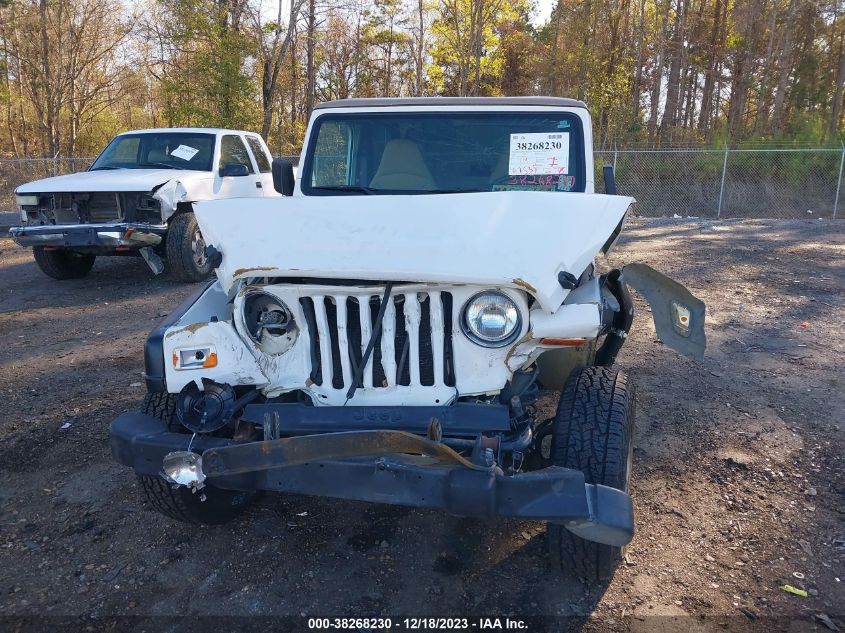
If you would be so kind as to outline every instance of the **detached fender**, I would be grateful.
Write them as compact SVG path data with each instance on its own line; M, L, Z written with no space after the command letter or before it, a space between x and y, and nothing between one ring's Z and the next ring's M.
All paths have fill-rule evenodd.
M172 179L159 185L152 190L152 197L160 202L162 219L164 221L171 217L176 211L178 204L186 200L188 193L186 188L179 179Z
M645 264L635 263L624 266L620 279L644 297L650 305L657 335L667 345L681 354L697 360L702 360L706 346L705 323L705 304L682 285Z

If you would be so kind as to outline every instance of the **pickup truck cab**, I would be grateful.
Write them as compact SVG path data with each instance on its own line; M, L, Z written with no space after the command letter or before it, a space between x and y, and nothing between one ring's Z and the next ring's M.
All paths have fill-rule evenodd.
M600 272L597 257L611 250L634 199L615 193L612 170L605 173L606 193L595 193L590 114L584 104L569 98L494 98L355 99L321 104L311 115L296 183L290 162L273 162L274 184L286 199L203 201L194 208L217 278L151 333L145 349L147 396L140 410L125 413L112 422L111 439L114 459L133 469L151 506L170 517L195 522L224 522L244 510L259 490L306 494L440 509L460 516L508 516L547 522L552 566L574 566L576 573L594 580L609 577L635 530L630 489L634 434L634 392L631 380L613 365L633 323L632 286L649 301L659 338L684 355L700 359L704 351L704 305L682 286L641 263ZM545 419L536 406L541 387L560 395L556 415Z
M193 213L193 204L203 200L238 198L276 197L271 174L271 155L264 141L257 134L236 130L201 128L166 128L131 131L119 135L110 142L87 171L39 180L20 186L15 192L22 225L10 229L10 235L20 246L33 247L36 262L47 275L57 279L79 278L90 272L97 255L142 255L155 273L162 272L166 264L173 276L186 282L207 278L211 270L205 255L205 245Z

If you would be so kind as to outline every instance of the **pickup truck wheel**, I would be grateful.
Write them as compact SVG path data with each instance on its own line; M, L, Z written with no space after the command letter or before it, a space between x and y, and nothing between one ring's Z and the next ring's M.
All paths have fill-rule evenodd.
M175 486L160 476L138 476L142 497L158 512L170 518L188 523L209 525L226 523L243 513L257 496L256 492L232 491L223 489L207 484L200 490L195 492L185 486ZM167 422L169 430L175 431L179 424L175 417L176 394L163 393L148 393L141 406L142 412Z
M95 255L59 249L46 250L45 247L37 246L33 248L34 258L40 269L47 275L58 280L64 280L81 278L87 275L93 266L96 259Z
M171 219L166 238L166 255L171 274L178 280L190 282L201 281L207 278L211 272L211 265L205 253L205 243L200 232L195 216L193 212L184 212L178 214Z
M630 480L633 454L634 416L634 389L623 372L595 366L576 369L567 381L562 392L553 426L551 456L553 465L579 470L585 474L586 483L604 485L628 492ZM574 535L563 526L548 523L547 529L550 557L554 571L571 570L589 582L602 582L612 576L623 555L623 548L588 541Z

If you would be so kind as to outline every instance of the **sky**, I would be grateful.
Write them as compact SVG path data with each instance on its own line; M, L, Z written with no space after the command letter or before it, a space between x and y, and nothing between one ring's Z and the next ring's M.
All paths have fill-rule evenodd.
M537 27L548 20L555 2L557 0L535 0L537 11L534 17L533 22Z
M539 26L547 21L557 0L534 0L536 10L532 21L535 26ZM278 10L278 4L272 0L268 0L262 3L262 17L266 15L270 19L274 19ZM283 0L283 15L286 16L289 9L289 0Z

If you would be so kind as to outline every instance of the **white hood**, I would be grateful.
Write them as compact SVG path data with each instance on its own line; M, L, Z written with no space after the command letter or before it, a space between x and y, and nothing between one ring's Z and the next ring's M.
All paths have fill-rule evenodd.
M567 294L557 281L560 270L580 275L612 234L634 200L629 197L594 194L547 192L493 192L432 195L377 195L216 200L195 204L195 212L205 241L224 253L217 275L227 293L236 279L261 276L455 283L522 288L534 296L545 311L554 312Z
M17 188L16 193L23 194L61 192L141 192L148 191L172 179L177 179L183 182L212 176L211 172L168 169L117 169L115 170L102 170L82 172L43 179L27 183Z

